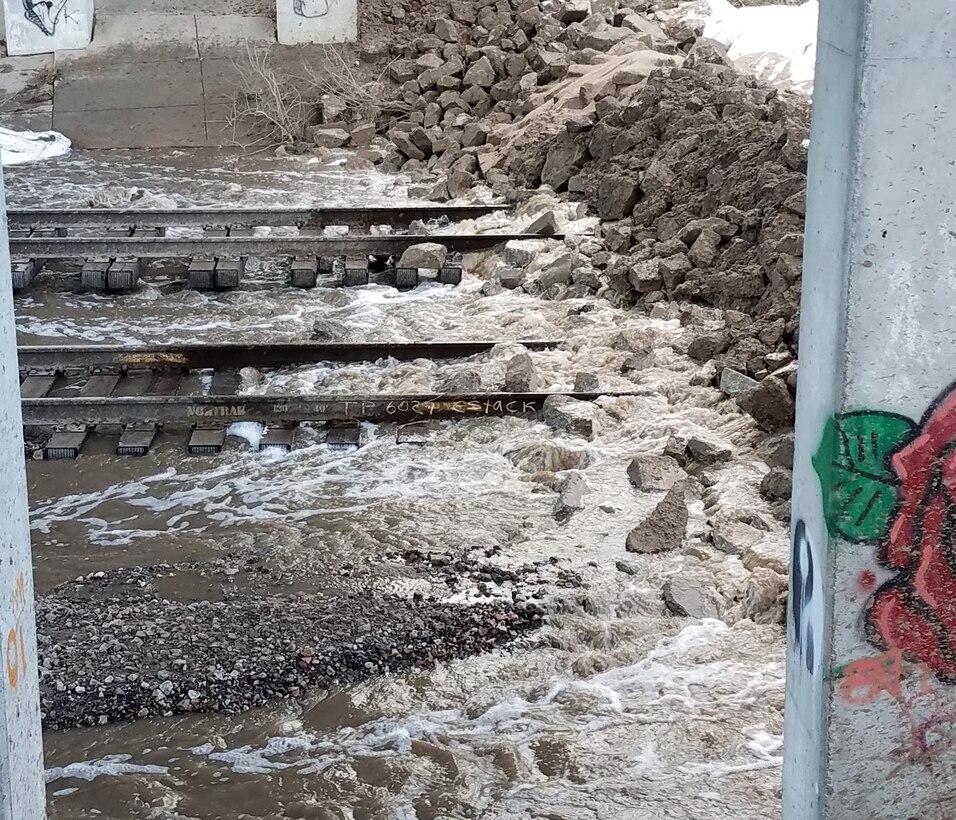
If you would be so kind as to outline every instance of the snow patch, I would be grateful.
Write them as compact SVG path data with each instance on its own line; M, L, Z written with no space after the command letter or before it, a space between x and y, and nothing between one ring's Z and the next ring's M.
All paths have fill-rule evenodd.
M725 0L696 0L667 15L671 20L686 20L703 26L703 36L721 43L728 51L728 55L739 70L755 75L767 82L780 87L812 93L816 52L818 0L810 0L798 6L771 5L736 8Z
M71 140L56 131L35 132L31 131L17 131L0 127L0 160L3 166L19 165L49 159L69 153L71 149Z

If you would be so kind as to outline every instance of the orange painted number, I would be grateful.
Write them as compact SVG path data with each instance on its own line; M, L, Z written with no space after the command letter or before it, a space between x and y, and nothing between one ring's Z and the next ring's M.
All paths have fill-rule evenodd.
M27 667L27 660L25 640L22 626L18 626L9 630L6 643L6 667L8 680L12 689L17 689L22 674L25 674Z

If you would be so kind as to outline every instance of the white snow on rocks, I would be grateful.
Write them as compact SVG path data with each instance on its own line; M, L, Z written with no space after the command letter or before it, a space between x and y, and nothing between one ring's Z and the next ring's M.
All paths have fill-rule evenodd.
M703 36L721 43L728 51L728 55L739 70L751 73L779 87L812 93L816 51L818 0L810 0L798 6L772 5L736 8L725 0L693 0L663 15L671 21L683 21L703 26Z

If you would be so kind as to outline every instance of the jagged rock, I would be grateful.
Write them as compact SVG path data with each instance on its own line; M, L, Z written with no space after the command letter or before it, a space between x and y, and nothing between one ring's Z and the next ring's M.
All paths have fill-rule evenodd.
M577 260L577 254L573 252L568 252L562 254L544 267L540 273L539 279L542 289L546 290L554 284L568 284L571 280L572 273Z
M348 328L344 323L329 319L318 319L314 321L312 329L312 335L315 340L322 341L342 341L348 338L349 332Z
M764 477L761 482L760 489L761 494L773 501L790 499L792 491L792 471L784 467L773 467Z
M448 193L451 198L460 198L466 196L474 186L475 182L475 177L471 174L462 170L456 169L449 172L446 182Z
M639 491L655 491L670 490L676 483L684 479L688 476L675 459L665 455L645 453L634 456L626 470L630 481Z
M350 142L352 146L359 147L368 147L376 136L376 127L374 123L360 123L352 126L350 137Z
M617 560L615 564L616 569L621 572L628 575L636 575L636 570L632 566L623 561Z
M714 359L717 355L726 351L730 343L730 336L723 331L703 334L694 338L688 346L687 355L697 361L708 361Z
M561 7L557 13L557 19L567 25L578 22L584 21L591 13L591 5L590 0L565 0Z
M546 158L541 174L541 180L543 184L551 186L556 192L560 192L567 184L575 169L585 157L586 153L585 147L574 140L568 134L563 134L549 152Z
M574 392L579 393L596 393L600 391L600 379L596 374L587 372L580 372L576 374L574 384Z
M512 290L520 287L527 275L524 271L517 268L508 267L499 269L497 276L503 288Z
M582 286L591 292L596 292L602 287L603 283L599 274L593 267L586 263L578 264L572 274L572 282L576 285Z
M764 566L755 566L744 582L739 595L739 602L734 612L735 620L749 619L758 624L777 624L782 625L786 624L788 581L787 576Z
M706 268L710 266L717 255L717 251L721 240L721 236L711 229L706 229L700 232L700 233L688 252L688 257L693 264L700 268Z
M476 20L476 13L474 4L465 0L453 0L450 4L450 8L452 19L470 26L475 24Z
M564 430L589 440L593 438L598 418L602 411L592 403L578 400L566 396L552 395L545 400L543 407L543 421L554 429Z
M392 129L394 130L388 132L388 138L393 142L400 152L411 159L421 160L425 160L425 154L411 141L409 133Z
M688 512L684 496L684 487L682 483L672 488L641 523L631 530L627 537L626 548L629 552L646 553L656 553L677 549L682 545L688 521Z
M557 231L557 222L553 211L548 210L537 217L527 228L525 233L536 234L543 236L553 236Z
M670 435L665 445L663 451L663 455L674 459L681 467L685 467L688 462L688 438L676 435Z
M262 373L256 367L244 367L239 370L241 390L248 390L256 387L260 385L262 381Z
M659 270L659 260L651 259L635 263L630 269L627 279L639 294L644 294L659 290L663 284L663 280Z
M440 18L435 25L435 35L445 42L450 43L454 43L459 42L461 35L459 28L454 22L446 18Z
M766 376L756 387L737 397L737 404L754 418L760 428L773 431L793 425L795 409L795 404L786 383L776 376Z
M718 521L713 525L712 536L714 547L724 553L740 556L746 549L762 540L766 537L766 533L740 521Z
M536 83L545 84L561 80L568 74L571 64L570 56L566 53L549 50L533 52L529 50L528 54L533 54L528 60L536 75Z
M452 374L443 381L441 388L443 392L453 394L474 394L480 392L481 388L481 376L479 372L475 370L467 369Z
M409 133L409 139L422 153L426 158L432 155L435 151L435 144L432 136L429 131L422 127L418 127Z
M720 390L730 397L737 397L757 387L760 384L755 380L744 374L730 368L724 368L721 373L719 387Z
M657 263L658 275L667 290L671 291L685 281L686 275L693 269L693 265L685 253L679 253L660 259Z
M732 68L733 64L728 55L727 51L718 41L699 36L689 50L684 62L684 68L694 68L705 63L721 65Z
M496 296L504 291L501 281L495 278L484 282L478 292L484 297Z
M495 82L495 72L490 61L486 56L483 56L470 66L466 72L463 81L466 86L478 86L484 88L490 88Z
M709 466L728 461L732 458L732 450L728 445L693 436L687 440L686 449L693 461L702 466Z
M488 132L483 124L476 122L470 122L463 129L461 142L464 147L476 147L485 144L487 138Z
M348 143L350 137L349 132L344 129L335 127L314 127L312 130L312 140L316 146L328 148L340 148Z
M668 188L675 181L675 174L669 167L659 160L654 160L645 171L641 180L641 188L645 194L650 195Z
M581 473L570 473L560 481L558 489L559 495L555 502L553 514L557 517L563 517L584 508L584 496L591 490Z
M410 246L403 252L398 267L403 267L436 270L441 268L447 256L447 248L443 245L433 242L429 242Z
M504 248L504 261L511 266L523 268L528 265L547 250L547 244L544 240L528 239L521 240L515 239L507 242Z
M406 60L397 60L390 64L389 69L389 74L394 81L400 84L415 80L421 70L414 64Z
M769 467L784 467L792 470L794 455L794 434L791 432L782 435L779 441L775 443L766 460Z
M608 175L602 179L598 189L597 207L599 216L605 220L614 220L623 218L630 215L640 196L640 187L635 181L615 175Z
M507 363L504 386L506 391L523 393L530 392L536 392L542 389L542 381L528 353L520 353L511 358Z
M607 26L594 31L589 32L579 40L578 45L579 49L594 49L601 52L609 51L612 47L632 36L632 32L626 29Z
M768 534L764 539L744 550L741 561L748 570L753 571L758 567L765 567L784 576L788 576L790 555L790 544L785 534L773 535Z
M662 591L665 604L670 611L679 616L698 618L719 618L719 610L717 602L717 593L711 576L702 569L691 567L682 571L665 582Z

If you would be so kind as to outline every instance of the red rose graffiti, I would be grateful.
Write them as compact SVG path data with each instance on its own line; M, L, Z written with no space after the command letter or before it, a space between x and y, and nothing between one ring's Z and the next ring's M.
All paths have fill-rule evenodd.
M895 574L875 590L863 615L867 638L874 646L930 668L940 679L956 683L956 389L950 388L929 408L919 424L896 414L868 411L839 415L830 420L813 461L824 491L826 519L831 533L851 541L874 543L879 564Z

